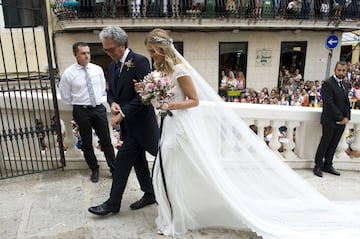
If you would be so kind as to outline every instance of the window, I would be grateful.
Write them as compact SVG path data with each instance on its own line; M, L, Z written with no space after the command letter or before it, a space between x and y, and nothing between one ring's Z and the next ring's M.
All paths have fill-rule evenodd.
M183 56L183 42L176 41L173 43L176 50Z
M37 26L42 25L41 17L40 0L3 0L2 2L4 17L5 24L5 28L33 27Z

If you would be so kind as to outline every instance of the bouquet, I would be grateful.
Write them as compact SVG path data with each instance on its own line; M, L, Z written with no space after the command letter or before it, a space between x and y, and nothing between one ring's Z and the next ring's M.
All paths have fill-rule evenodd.
M143 104L151 104L157 109L168 109L168 104L170 100L174 95L174 90L175 86L173 82L171 81L169 77L165 76L161 72L157 71L153 71L144 77L142 84L140 84L139 94L142 100Z

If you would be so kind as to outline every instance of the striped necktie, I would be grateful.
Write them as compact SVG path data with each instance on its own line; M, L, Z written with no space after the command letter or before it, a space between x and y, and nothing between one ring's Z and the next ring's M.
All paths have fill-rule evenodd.
M96 100L94 92L93 87L90 76L88 72L86 67L84 67L85 75L86 83L90 99L91 104L94 108L96 105Z

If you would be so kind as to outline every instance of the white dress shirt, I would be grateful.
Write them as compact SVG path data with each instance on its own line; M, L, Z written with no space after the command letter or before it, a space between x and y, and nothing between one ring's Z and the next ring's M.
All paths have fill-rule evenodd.
M62 74L59 86L60 94L62 99L65 104L78 105L91 105L88 89L86 83L85 72L84 67L78 64L79 63L75 63L68 67ZM97 106L102 103L102 96L104 95L106 88L106 82L103 70L100 66L90 63L86 67L92 83Z
M129 48L126 48L122 58L120 59L121 65L120 72L121 72L124 66L124 64L128 54L129 54L130 51Z

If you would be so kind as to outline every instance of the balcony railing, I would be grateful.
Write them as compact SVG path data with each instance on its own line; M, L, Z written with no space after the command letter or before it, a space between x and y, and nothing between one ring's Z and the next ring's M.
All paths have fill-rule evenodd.
M289 2L280 0L263 0L261 4L256 5L254 1L245 1L235 0L231 1L221 0L125 0L89 0L69 1L57 0L52 5L54 13L61 19L82 18L147 18L151 17L156 18L165 18L169 17L174 18L234 18L267 19L299 19L322 20L340 20L353 21L360 18L359 10L355 0L349 5L340 6L332 5L327 1L308 1L294 0Z

